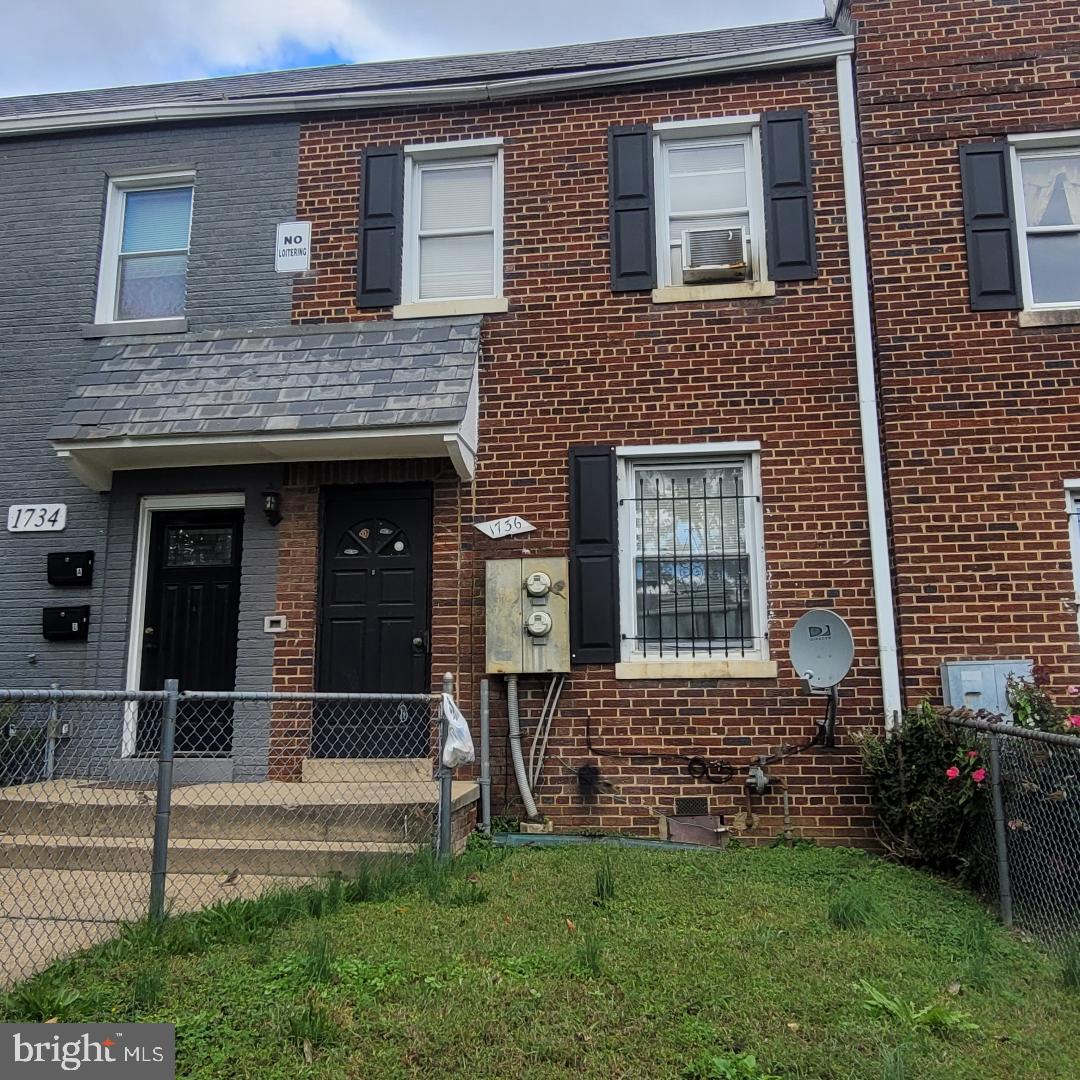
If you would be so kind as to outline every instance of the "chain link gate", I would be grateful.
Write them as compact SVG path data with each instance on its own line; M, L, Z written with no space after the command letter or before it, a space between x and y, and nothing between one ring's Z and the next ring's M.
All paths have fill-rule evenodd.
M355 874L365 862L434 847L443 856L450 853L450 820L454 802L469 803L475 784L455 784L439 763L444 731L442 695L177 692L174 687L148 692L0 690L0 987L28 976L57 959L115 935L120 923L192 910L321 877ZM364 730L363 757L355 757L357 729Z

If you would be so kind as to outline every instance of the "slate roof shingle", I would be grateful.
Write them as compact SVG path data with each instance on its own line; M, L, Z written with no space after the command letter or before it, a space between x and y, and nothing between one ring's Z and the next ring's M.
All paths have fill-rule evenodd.
M57 442L188 435L243 435L280 431L313 432L360 428L459 424L464 421L478 357L480 317L399 322L379 321L319 326L304 325L278 329L227 330L196 334L104 340L95 352L91 370L79 380L48 434Z
M827 17L800 21L505 52L342 65L222 77L193 81L33 95L0 100L0 118L133 106L253 99L271 96L294 96L456 84L629 66L719 54L732 54L845 36Z

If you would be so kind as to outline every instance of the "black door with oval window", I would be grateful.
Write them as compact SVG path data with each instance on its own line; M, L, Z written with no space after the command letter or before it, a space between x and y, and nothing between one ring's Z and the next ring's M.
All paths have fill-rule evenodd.
M243 516L242 509L154 512L151 525L142 645L141 688L161 690L166 679L177 679L181 690L231 691L235 689ZM221 702L179 702L174 746L178 754L216 756L231 753L233 728L232 704ZM135 742L137 754L156 754L160 738L160 707L141 709Z
M319 691L345 693L424 694L430 690L430 579L432 528L432 498L430 486L405 486L329 489L324 492L322 569L317 676ZM408 758L428 755L431 711L426 703L375 702L328 705L317 710L312 751L318 757Z

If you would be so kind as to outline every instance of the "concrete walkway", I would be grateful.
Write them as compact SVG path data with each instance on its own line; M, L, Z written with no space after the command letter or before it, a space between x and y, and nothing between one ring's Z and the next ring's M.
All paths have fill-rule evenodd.
M0 869L0 987L6 987L49 966L52 962L117 935L121 923L143 919L147 913L149 880L148 874L69 870L24 870ZM191 911L239 897L255 897L272 888L286 884L296 888L303 879L241 875L234 884L225 884L225 875L177 874L168 876L167 903L172 913Z

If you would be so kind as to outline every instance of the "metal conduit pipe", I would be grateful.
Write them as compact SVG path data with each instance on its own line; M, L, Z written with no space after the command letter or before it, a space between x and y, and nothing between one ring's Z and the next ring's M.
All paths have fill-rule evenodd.
M511 755L516 781L525 809L527 818L531 820L539 817L529 784L522 752L520 721L518 698L518 680L516 675L507 675L508 715L508 729L510 741Z

